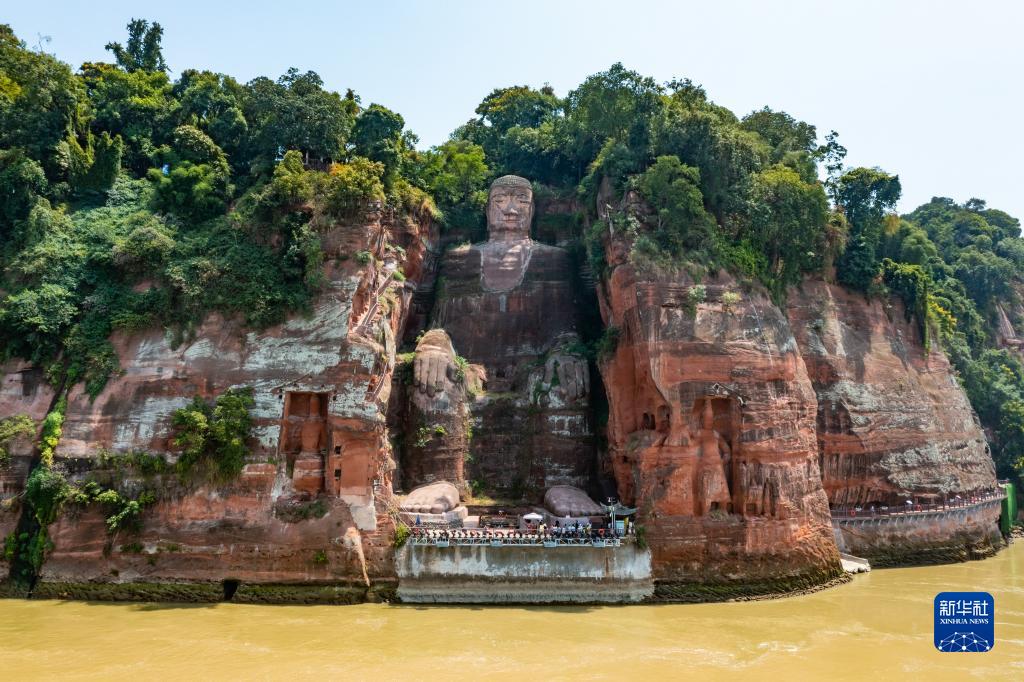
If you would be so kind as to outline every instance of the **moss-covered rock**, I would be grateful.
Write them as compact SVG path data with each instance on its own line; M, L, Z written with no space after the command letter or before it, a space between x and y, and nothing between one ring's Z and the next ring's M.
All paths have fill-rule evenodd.
M337 585L268 584L255 584L241 583L231 601L238 603L269 604L330 604L343 605L367 602L367 588L363 586Z
M219 583L203 583L97 582L74 583L66 582L41 582L34 587L32 599L70 599L90 601L176 602L187 603L211 603L221 601L223 597L223 589Z
M690 603L753 600L788 596L816 591L847 582L851 577L840 569L819 571L757 582L739 582L705 583L673 581L656 581L654 594L647 602L667 602Z

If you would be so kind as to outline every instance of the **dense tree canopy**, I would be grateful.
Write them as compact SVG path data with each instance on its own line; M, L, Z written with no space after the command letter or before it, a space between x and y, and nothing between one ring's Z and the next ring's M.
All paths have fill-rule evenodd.
M162 54L160 25L132 19L126 44L108 43L116 63L84 63L77 73L51 56L28 50L7 26L0 26L0 335L0 358L23 357L46 367L53 381L84 382L91 395L99 392L119 365L108 338L113 331L164 325L181 337L211 309L240 316L257 328L279 321L290 311L303 309L323 278L319 230L335 221L352 219L374 202L389 202L400 209L429 202L412 138L399 115L375 104L364 110L355 94L328 91L317 74L291 69L278 79L258 78L244 85L222 74L186 68L175 81ZM475 191L462 179L447 182L447 195L452 203ZM482 184L480 168L448 171Z

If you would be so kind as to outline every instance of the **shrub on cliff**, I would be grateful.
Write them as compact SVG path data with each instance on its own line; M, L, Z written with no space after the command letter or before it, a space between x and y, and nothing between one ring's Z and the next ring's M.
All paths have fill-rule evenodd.
M26 481L25 492L25 500L31 507L38 523L44 528L54 522L57 518L65 501L71 496L73 489L68 482L62 469L45 466L39 466L33 470Z
M370 202L383 202L385 198L384 187L382 179L385 168L383 164L360 157L354 157L350 162L342 164L333 164L328 175L321 180L320 192L324 198L327 210L333 215L340 217L352 217L366 210Z
M241 473L248 450L247 443L251 429L251 418L248 412L254 405L252 388L229 389L215 399L212 405L197 395L189 406L177 410L173 413L172 422L176 432L173 443L182 450L178 463L178 471L184 475L197 475L219 481L231 481Z
M186 220L198 222L223 214L233 189L230 180L230 171L226 157L221 149L204 133L195 127L185 125L175 129L171 148L157 155L164 167L149 169L147 176L155 187L155 206L160 210L172 213Z
M777 298L789 287L797 283L804 274L820 269L827 246L827 233L828 202L821 184L815 180L807 182L793 169L779 164L753 175L749 198L749 217L740 233L740 238L759 245L766 258L768 270L761 276Z
M697 169L680 162L678 156L660 157L638 178L637 185L643 197L655 212L650 238L657 249L678 257L685 251L696 251L713 240L712 233L715 228L715 223L705 210L700 192L700 173Z
M0 422L0 469L10 462L10 455L8 449L9 443L16 438L34 436L36 427L36 422L26 415L22 414L3 418Z

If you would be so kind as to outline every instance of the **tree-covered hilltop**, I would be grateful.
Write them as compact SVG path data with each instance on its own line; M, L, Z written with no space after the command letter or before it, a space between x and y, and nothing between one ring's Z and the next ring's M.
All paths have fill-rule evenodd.
M872 297L900 296L926 339L947 351L992 440L1001 474L1024 465L1024 370L1017 352L998 348L1000 322L1022 323L1018 290L1024 291L1024 245L1017 220L975 198L961 205L941 197L902 217L892 213L901 193L899 178L877 168L848 168L835 131L820 139L815 127L769 107L738 117L688 79L660 84L618 64L587 79L563 98L548 87L495 88L445 144L421 151L401 115L377 104L364 106L354 92L330 92L315 72L292 69L276 79L261 77L243 84L224 74L184 68L174 80L161 52L161 26L133 19L125 43L107 43L113 63L86 63L76 71L49 55L28 49L7 26L0 26L0 338L3 358L22 357L46 368L55 384L82 382L94 396L120 367L108 338L112 332L161 325L182 338L211 310L239 317L257 329L306 309L321 283L321 233L381 202L400 212L430 212L445 228L472 234L481 227L487 182L510 172L535 180L539 192L577 199L589 229L576 235L596 266L604 266L596 201L602 190L618 197L634 189L650 209L641 221L619 215L633 235L631 259L648 268L686 267L695 275L722 267L780 300L807 275L825 276Z
M355 94L327 91L317 73L292 69L275 80L261 76L244 85L223 74L186 68L172 81L162 53L160 25L133 19L126 44L107 44L116 63L85 63L77 72L48 54L29 50L7 26L0 26L0 284L0 341L3 358L22 357L45 367L54 383L83 383L94 397L120 367L108 337L115 330L162 325L182 337L211 310L241 316L255 328L281 321L289 311L303 311L320 285L322 259L320 235L336 223L355 219L373 203L384 202L399 211L436 212L431 193L450 204L464 200L468 181L477 189L487 172L482 156L448 151L418 153L400 115L374 103L365 108Z

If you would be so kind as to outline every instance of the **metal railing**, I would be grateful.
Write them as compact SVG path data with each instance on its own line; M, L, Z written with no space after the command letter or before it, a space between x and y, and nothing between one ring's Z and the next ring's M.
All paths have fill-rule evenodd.
M388 273L383 282L374 292L372 296L372 300L367 310L355 327L355 333L364 336L366 335L379 307L380 299L386 289L390 284L394 274L393 271Z
M997 489L962 498L958 497L938 503L917 503L888 506L879 505L859 506L850 505L830 508L832 519L859 519L898 516L910 516L927 513L946 512L953 512L975 507L1005 497L1005 490Z
M414 529L408 540L410 544L418 546L433 546L442 548L456 546L485 546L494 547L517 546L535 546L548 548L585 546L601 548L618 547L632 540L632 536L570 535L557 536L552 534L522 533L511 533L505 534L474 532L448 532L441 530L426 530Z

